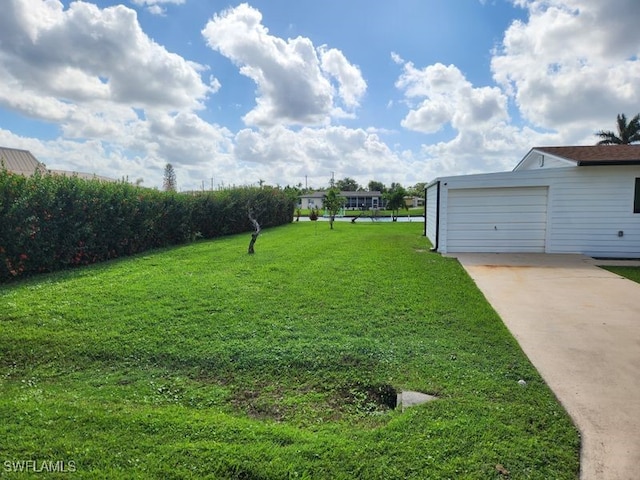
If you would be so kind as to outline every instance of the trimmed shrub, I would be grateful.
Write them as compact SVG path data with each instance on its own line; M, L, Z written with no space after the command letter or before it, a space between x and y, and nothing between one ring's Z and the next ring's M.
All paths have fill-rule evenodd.
M199 237L210 238L249 231L253 228L246 213L250 207L263 228L290 223L293 219L295 199L278 188L252 188L246 187L192 195L159 191L135 186L122 182L112 183L61 176L36 174L30 178L14 174L2 169L0 173L0 282L28 275L95 263L152 249L185 243Z

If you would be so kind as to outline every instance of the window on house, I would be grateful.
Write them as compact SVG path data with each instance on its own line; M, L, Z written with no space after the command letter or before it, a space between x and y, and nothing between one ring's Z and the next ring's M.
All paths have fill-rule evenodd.
M634 202L634 213L640 213L640 178L635 178Z

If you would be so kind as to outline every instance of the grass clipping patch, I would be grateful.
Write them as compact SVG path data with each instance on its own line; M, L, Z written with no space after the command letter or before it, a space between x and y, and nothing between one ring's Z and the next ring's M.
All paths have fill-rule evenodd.
M576 479L578 472L579 438L568 417L497 316L457 262L429 252L420 223L337 223L331 231L326 223L302 222L260 232L260 249L247 256L245 235L206 241L0 287L0 382L0 432L5 460L40 459L75 463L74 478L415 478L483 478ZM396 393L409 390L437 395L439 400L404 411L392 407Z

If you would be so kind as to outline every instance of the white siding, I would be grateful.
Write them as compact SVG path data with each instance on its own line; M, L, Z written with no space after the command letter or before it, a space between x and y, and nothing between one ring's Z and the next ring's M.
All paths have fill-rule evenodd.
M492 188L449 190L448 196L447 219L448 230L447 235L447 251L452 252L545 252L547 212L547 187L503 187L501 188Z
M440 214L439 251L478 251L478 245L489 240L488 236L493 235L496 241L491 251L500 252L513 251L514 241L521 242L528 229L521 223L529 223L532 245L523 245L519 251L530 251L526 248L540 248L540 217L529 217L537 207L529 204L510 205L516 210L506 214L511 215L516 211L522 214L514 216L515 222L501 222L499 217L476 216L475 220L467 216L478 214L476 206L468 203L466 217L456 216L457 202L456 197L462 189L481 190L488 191L508 187L548 187L547 217L544 251L548 253L580 253L592 256L640 258L640 214L633 214L635 178L640 178L640 166L577 166L564 168L545 168L488 174L441 178L441 210ZM482 232L476 224L479 219L489 231ZM450 224L452 197L453 201L454 225ZM496 215L501 215L497 205L490 208ZM465 238L473 235L477 237L472 243Z
M438 211L437 202L437 192L440 184L434 183L427 188L426 195L426 205L425 234L434 247L436 244L436 234L437 218L436 216Z
M549 169L558 168L563 168L576 166L574 162L551 155L545 152L541 152L536 150L531 150L525 157L514 169L514 171L527 170Z
M549 251L555 253L582 253L593 256L618 257L640 257L640 214L633 214L633 205L635 178L640 176L640 167L618 167L577 167L573 173L556 180L553 192L550 226ZM623 231L623 237L618 236L619 231Z

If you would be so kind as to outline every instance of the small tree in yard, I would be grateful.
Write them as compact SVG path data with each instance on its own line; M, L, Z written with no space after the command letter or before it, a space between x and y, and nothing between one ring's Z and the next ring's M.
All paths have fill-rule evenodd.
M171 163L167 163L165 167L164 173L163 184L163 190L166 191L177 192L177 183L175 171Z
M400 209L404 208L408 210L408 207L404 199L406 195L406 190L399 184L393 183L390 189L384 194L384 198L386 201L386 208L392 211L392 221L397 221L398 214Z
M323 199L323 205L329 214L329 218L330 228L333 229L333 225L335 218L335 216L338 212L343 206L346 199L340 196L338 188L330 188L327 192Z

